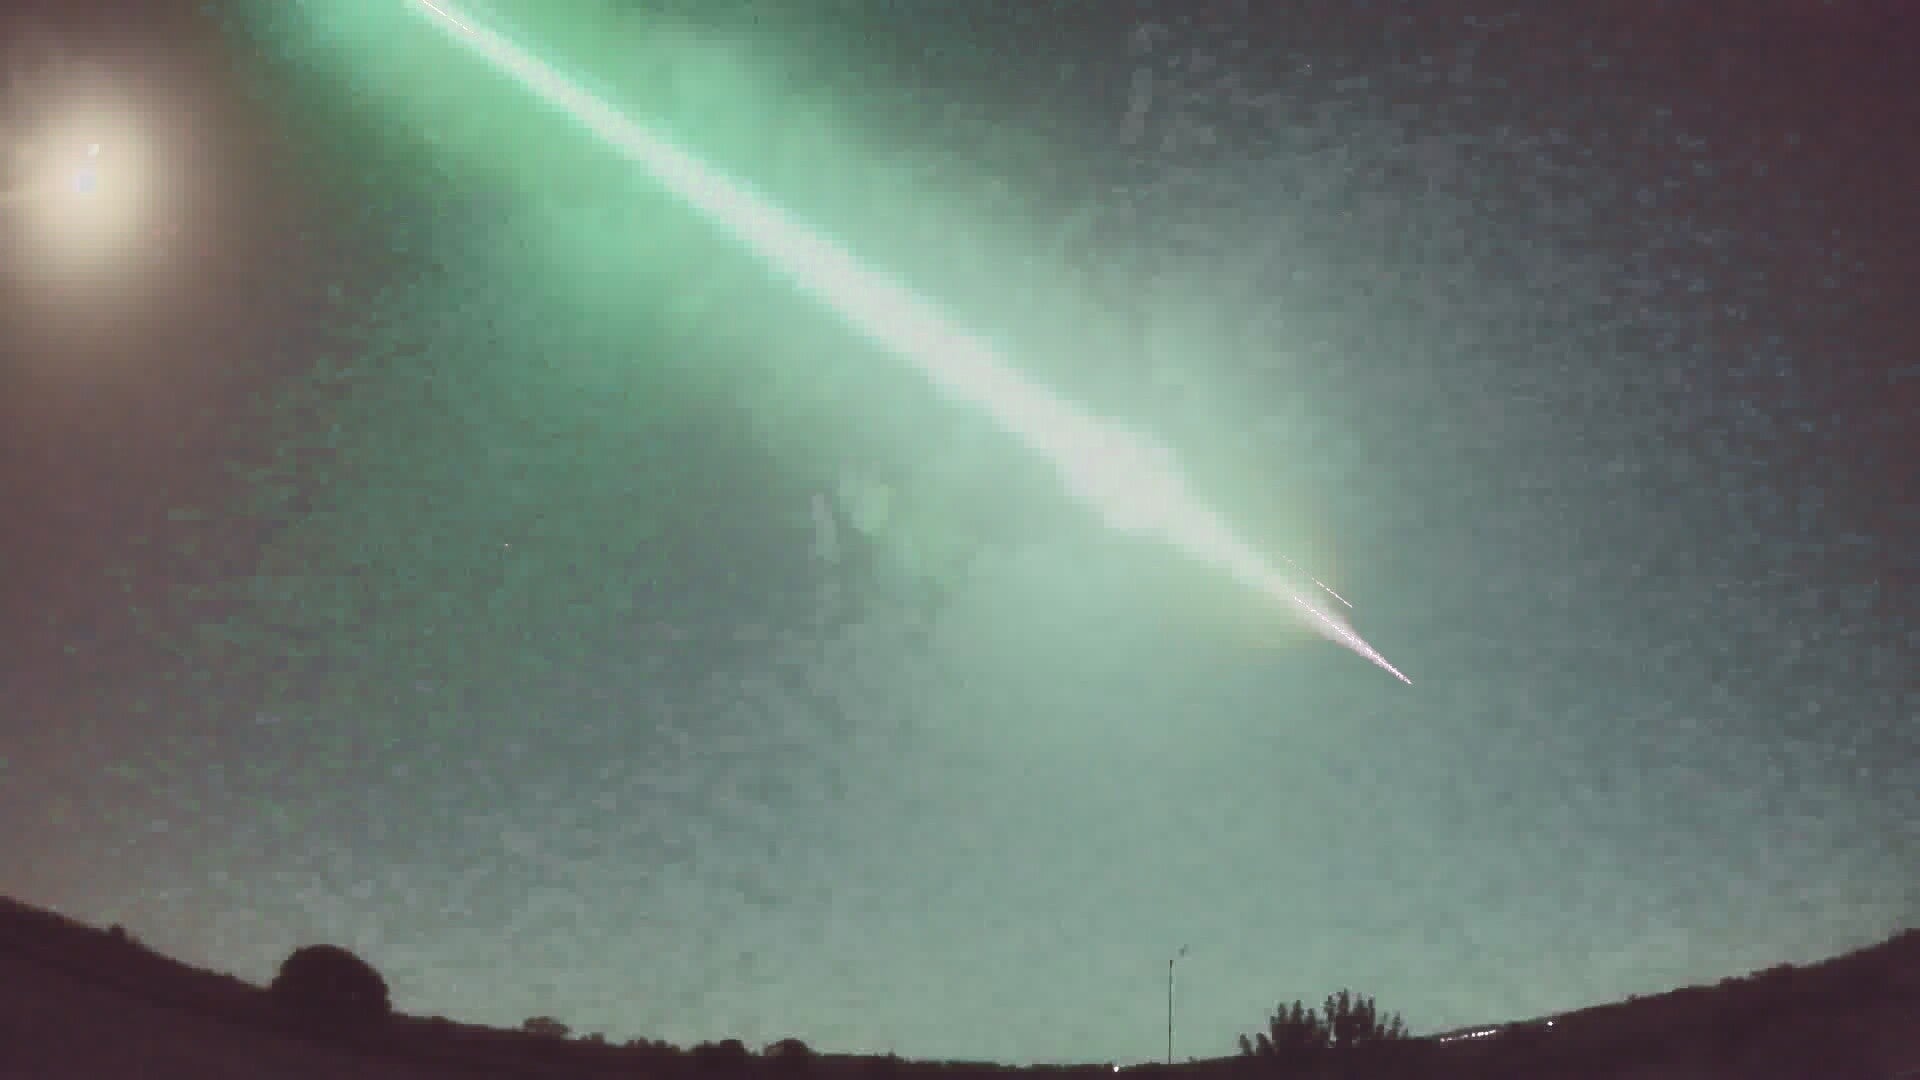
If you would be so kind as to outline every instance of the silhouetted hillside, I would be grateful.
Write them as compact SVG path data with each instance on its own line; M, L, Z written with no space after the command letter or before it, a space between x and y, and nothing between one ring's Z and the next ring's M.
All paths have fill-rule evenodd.
M97 929L0 897L0 1077L67 1080L138 1076L150 1080L357 1078L373 1080L455 1077L686 1077L740 1075L858 1080L953 1080L1018 1072L1077 1080L1112 1074L1110 1066L1012 1068L819 1053L790 1038L755 1053L733 1039L685 1050L645 1039L617 1045L597 1038L570 1039L561 1020L534 1018L525 1030L501 1030L395 1013L363 1026L316 1027L268 989L180 963L149 950L119 928ZM1882 944L1805 968L1779 967L1749 977L1556 1016L1408 1041L1387 1057L1332 1057L1309 1072L1280 1072L1257 1056L1124 1069L1129 1075L1411 1077L1620 1077L1635 1080L1770 1080L1890 1080L1920 1071L1920 931L1909 931Z

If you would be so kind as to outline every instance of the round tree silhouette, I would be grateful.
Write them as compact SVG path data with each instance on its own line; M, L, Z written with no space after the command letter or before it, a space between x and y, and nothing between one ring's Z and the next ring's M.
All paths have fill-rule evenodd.
M289 955L269 988L275 999L302 1021L328 1030L361 1029L385 1019L391 1011L388 987L379 972L345 948L321 944L301 947Z

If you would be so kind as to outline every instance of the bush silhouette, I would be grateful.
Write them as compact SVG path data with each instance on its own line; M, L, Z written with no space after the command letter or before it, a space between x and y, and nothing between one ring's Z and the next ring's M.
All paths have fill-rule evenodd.
M798 1073L807 1071L813 1059L813 1051L801 1039L788 1037L770 1044L763 1049L763 1057L780 1069L788 1073Z
M360 1030L379 1023L391 1014L388 986L376 970L347 949L330 945L309 945L295 950L282 965L269 989L275 1000L303 1023L327 1031Z
M716 1042L701 1043L693 1048L690 1055L697 1071L709 1075L721 1073L734 1075L745 1069L750 1063L752 1056L743 1043L738 1038L729 1038Z
M1278 1006L1265 1031L1238 1038L1242 1056L1287 1064L1304 1064L1330 1052L1346 1053L1406 1039L1406 1028L1397 1013L1383 1021L1371 997L1356 997L1346 990L1326 998L1321 1011L1306 1007L1297 999L1290 1007Z
M548 1038L565 1039L571 1034L569 1026L551 1017L541 1016L526 1019L522 1024L521 1029L527 1033Z

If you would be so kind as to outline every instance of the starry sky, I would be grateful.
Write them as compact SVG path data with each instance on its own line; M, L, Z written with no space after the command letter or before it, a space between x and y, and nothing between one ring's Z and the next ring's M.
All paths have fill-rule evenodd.
M1353 626L1414 680L1406 687L1212 568L1106 527L985 415L956 403L397 0L329 4L21 4L6 18L8 183L83 100L110 116L102 176L142 147L139 205L77 259L58 222L10 200L0 291L0 892L133 933L181 959L264 982L297 944L347 945L387 975L398 1009L508 1027L541 1014L614 1038L804 1040L820 1049L1019 1062L1153 1059L1164 1053L1167 962L1180 948L1177 1055L1217 1056L1282 1001L1353 987L1422 1031L1542 1014L1850 950L1920 922L1920 304L1919 103L1897 68L1915 29L1890 3L1614 4L1604 16L1517 3L996 3L518 2L464 8L932 300L1033 378L1174 450L1193 488L1264 550L1310 569L1354 604Z

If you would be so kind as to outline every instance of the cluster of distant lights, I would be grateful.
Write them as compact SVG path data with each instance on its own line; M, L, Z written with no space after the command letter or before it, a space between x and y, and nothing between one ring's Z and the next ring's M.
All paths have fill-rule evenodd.
M1496 1035L1511 1029L1517 1025L1508 1024L1489 1027L1437 1036L1434 1041L1444 1043L1480 1039ZM1555 1021L1550 1019L1544 1022L1545 1026L1550 1028L1555 1026Z
M1485 1039L1524 1026L1521 1024L1509 1023L1463 1031L1459 1031L1430 1037L1434 1043L1449 1043ZM1120 1073L1125 1069L1144 1067L1153 1067L1152 1062L1145 1066L1124 1066L1117 1064L1111 1064L1111 1071L1116 1074ZM1549 1019L1542 1023L1549 1029L1555 1026L1555 1020ZM1915 1076L1920 1077L1920 1072L1915 1072Z

